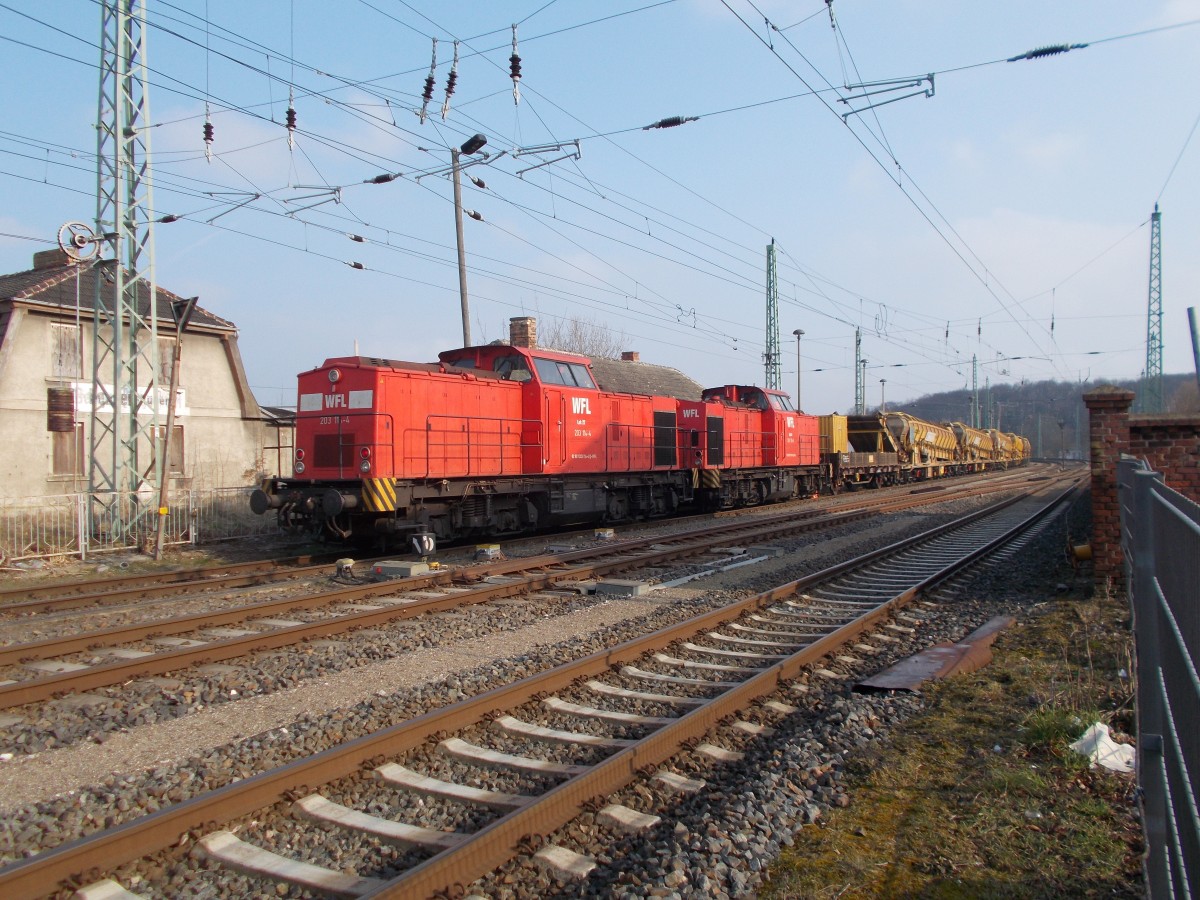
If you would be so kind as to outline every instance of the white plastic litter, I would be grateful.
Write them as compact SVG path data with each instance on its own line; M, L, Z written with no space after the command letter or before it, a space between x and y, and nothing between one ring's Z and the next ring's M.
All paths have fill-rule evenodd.
M1129 773L1134 772L1134 748L1129 745L1116 743L1111 739L1108 725L1098 722L1088 728L1080 738L1070 745L1071 749L1090 759L1093 767L1099 765L1116 772Z

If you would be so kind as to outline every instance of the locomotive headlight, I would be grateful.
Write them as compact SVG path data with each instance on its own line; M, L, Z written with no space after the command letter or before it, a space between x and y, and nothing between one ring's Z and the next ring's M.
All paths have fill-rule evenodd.
M296 474L302 474L305 470L305 465L301 460L297 460L294 465L294 470Z
M341 377L340 369L335 368L331 368L328 373L328 379L331 383L335 383L339 381Z
M371 470L371 465L369 459L363 459L359 466L361 472L365 474Z

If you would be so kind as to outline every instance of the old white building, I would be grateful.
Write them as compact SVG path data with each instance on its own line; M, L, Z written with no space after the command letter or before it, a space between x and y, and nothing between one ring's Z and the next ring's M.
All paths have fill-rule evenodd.
M68 494L87 488L93 342L92 309L97 277L104 278L107 264L73 263L62 251L54 250L35 254L33 269L0 277L0 479L0 497L12 498ZM169 457L173 487L202 489L253 484L263 474L265 459L282 441L278 419L263 415L246 382L234 324L197 306L183 336L179 387ZM156 290L159 350L159 385L164 386L160 424L165 422L165 398L174 351L175 326L170 305L181 298L160 287ZM139 381L149 382L151 373L139 371Z

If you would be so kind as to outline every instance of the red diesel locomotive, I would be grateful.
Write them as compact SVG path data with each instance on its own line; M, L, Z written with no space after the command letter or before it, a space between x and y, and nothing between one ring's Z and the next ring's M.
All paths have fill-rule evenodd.
M494 344L443 352L435 365L360 357L335 358L299 377L293 478L269 479L250 499L255 513L276 509L281 524L341 537L364 533L401 536L431 535L440 539L489 537L585 523L613 523L669 515L684 507L708 509L767 502L816 492L823 481L817 417L796 412L787 394L747 385L707 389L699 401L599 389L587 357L537 348Z

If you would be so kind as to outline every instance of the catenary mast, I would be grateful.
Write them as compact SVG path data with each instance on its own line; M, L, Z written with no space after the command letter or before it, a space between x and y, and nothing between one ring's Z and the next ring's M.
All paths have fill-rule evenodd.
M95 513L107 520L104 526L116 537L140 532L139 522L154 512L155 489L163 476L163 462L154 450L158 435L159 377L154 261L153 211L146 48L145 0L103 0L98 114L96 231L102 244L93 303L94 313L89 451L89 485Z
M766 299L766 349L764 353L765 373L765 384L768 389L780 390L781 385L778 309L778 287L775 243L773 238L767 249Z
M1164 408L1162 370L1163 326L1161 263L1161 213L1156 202L1151 218L1149 279L1148 302L1146 356L1144 381L1142 386L1141 411L1147 413L1160 413Z

